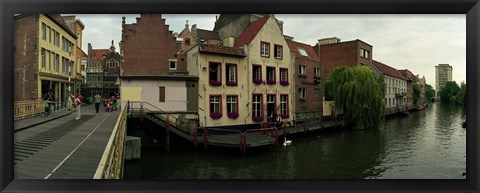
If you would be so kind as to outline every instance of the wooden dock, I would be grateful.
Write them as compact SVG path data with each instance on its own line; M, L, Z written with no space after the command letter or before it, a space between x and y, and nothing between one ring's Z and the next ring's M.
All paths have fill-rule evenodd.
M194 117L197 115L192 112L167 112L157 109L151 110L144 106L148 106L148 103L138 103L142 105L134 105L130 107L129 116L131 118L147 119L155 123L165 129L167 134L171 132L193 143L196 148L198 144L203 144L206 148L210 145L224 147L239 147L241 152L245 152L247 147L259 147L282 144L284 139L279 137L290 134L303 133L305 134L309 131L320 130L325 128L334 127L340 124L339 120L333 119L324 120L320 118L311 118L299 121L293 126L282 128L283 127L278 128L273 125L263 124L257 129L251 129L244 131L219 128L197 128L195 123L192 124L187 117Z

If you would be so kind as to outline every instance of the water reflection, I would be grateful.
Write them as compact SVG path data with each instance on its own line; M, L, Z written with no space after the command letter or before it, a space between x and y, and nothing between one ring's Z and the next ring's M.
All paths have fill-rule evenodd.
M129 162L125 167L125 178L130 179L276 179L368 179L376 178L395 179L466 179L460 174L465 170L466 140L466 131L461 126L461 118L464 111L458 106L441 105L437 103L422 111L411 113L406 117L387 118L384 125L375 130L350 130L321 133L307 137L292 138L294 143L286 148L280 147L258 152L247 151L247 155L241 155L237 149L233 149L229 152L208 151L196 150L191 147L173 147L169 153L162 150L142 150L142 160L135 162Z

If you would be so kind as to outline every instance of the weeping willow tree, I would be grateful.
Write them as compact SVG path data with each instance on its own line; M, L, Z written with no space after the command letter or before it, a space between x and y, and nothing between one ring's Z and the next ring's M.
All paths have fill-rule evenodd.
M335 106L337 110L343 110L343 114L346 121L353 123L356 129L374 128L380 124L383 120L385 106L383 101L384 95L384 87L376 77L370 67L366 66L358 66L356 67L340 67L335 69L325 83L329 88L335 102Z

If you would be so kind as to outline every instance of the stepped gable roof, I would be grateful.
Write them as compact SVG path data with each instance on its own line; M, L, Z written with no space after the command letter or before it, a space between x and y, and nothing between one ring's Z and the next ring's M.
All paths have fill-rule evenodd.
M315 51L312 46L302 43L291 40L286 40L290 50L296 54L296 57L303 58L307 58L311 60L318 61L319 61L319 59L316 52ZM301 48L305 50L308 56L302 56L298 49Z
M94 58L96 58L97 61L102 61L102 56L104 53L107 54L111 51L108 49L92 49L93 55L89 57Z
M265 16L267 17L263 17L249 24L241 33L237 38L235 42L235 47L240 47L244 44L249 44L255 37L265 24L266 22L269 18L269 16Z
M373 61L373 65L379 69L382 73L389 76L398 78L404 80L406 80L406 78L396 69L387 65L374 60Z
M216 54L224 55L228 55L238 57L244 57L246 56L243 49L234 47L228 47L220 45L201 44L199 44L199 50L200 52Z
M210 39L216 40L220 40L220 37L218 33L217 32L201 29L197 29L197 35L199 39L209 40Z

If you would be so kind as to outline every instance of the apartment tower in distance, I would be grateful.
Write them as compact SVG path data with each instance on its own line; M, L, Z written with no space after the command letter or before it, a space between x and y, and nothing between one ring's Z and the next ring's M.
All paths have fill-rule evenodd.
M436 81L435 86L436 93L436 97L439 97L439 93L440 89L441 88L445 85L447 81L452 81L452 66L451 66L448 64L440 64L437 66L435 66Z

